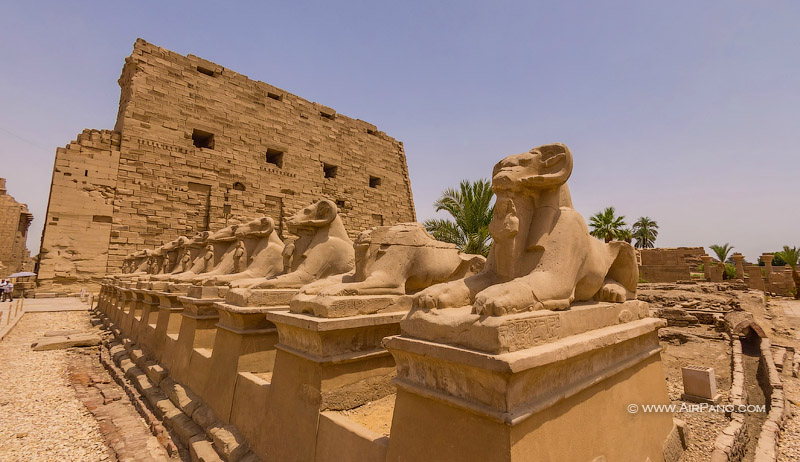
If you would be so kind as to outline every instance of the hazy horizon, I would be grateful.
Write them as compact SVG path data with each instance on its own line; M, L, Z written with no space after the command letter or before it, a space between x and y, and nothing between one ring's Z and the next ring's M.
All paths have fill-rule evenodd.
M573 151L575 166L569 184L576 209L586 218L611 205L631 223L646 215L660 224L657 247L700 246L729 243L754 263L760 253L800 244L800 218L793 210L798 193L797 162L800 68L795 47L800 40L800 5L789 2L752 3L743 1L673 2L662 4L629 1L597 2L408 2L384 5L365 2L307 2L279 3L143 2L122 6L83 1L81 8L53 1L6 4L0 22L4 71L0 76L0 156L9 194L28 205L34 216L27 244L33 255L38 251L56 148L70 143L84 128L112 129L119 101L118 77L137 37L182 54L193 54L372 124L404 143L419 222L436 215L432 204L446 187L456 187L461 179L490 178L492 166L503 157L551 142L565 142Z

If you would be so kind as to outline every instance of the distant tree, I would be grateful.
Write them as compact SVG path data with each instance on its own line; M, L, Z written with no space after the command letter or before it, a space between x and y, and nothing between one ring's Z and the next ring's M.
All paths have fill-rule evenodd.
M788 263L782 258L781 253L781 252L772 252L773 258L772 263L771 261L772 266L784 266ZM758 264L759 266L763 266L765 265L763 260L760 255L758 258Z
M656 239L658 235L658 223L648 217L640 217L637 221L633 223L632 228L633 238L636 238L635 247L638 248L653 248Z
M617 240L624 241L630 244L633 238L633 231L629 228L622 228L615 232L615 239Z
M775 258L779 257L786 262L785 263L791 267L793 281L795 285L794 294L794 299L800 299L800 275L797 270L798 262L800 259L800 248L796 247L791 247L784 245L782 251L775 253Z
M448 187L434 204L436 211L447 211L454 219L434 219L426 220L423 224L426 229L435 239L455 244L462 252L487 256L491 245L491 238L489 234L489 225L492 218L493 212L491 183L483 178L476 181L462 180L458 190Z
M728 242L723 245L710 245L709 247L716 255L720 262L728 262L729 256L730 251L735 247L729 244Z
M590 232L591 235L607 242L617 238L617 235L626 224L624 220L625 216L615 216L615 208L613 207L608 207L592 216L589 223L592 228Z

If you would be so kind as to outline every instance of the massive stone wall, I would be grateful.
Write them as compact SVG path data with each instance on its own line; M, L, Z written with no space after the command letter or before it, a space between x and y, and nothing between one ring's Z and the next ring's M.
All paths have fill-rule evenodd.
M0 278L16 272L22 271L26 262L29 257L29 253L26 247L27 234L28 228L33 219L25 204L18 203L15 199L6 193L6 182L5 178L0 178Z
M699 257L706 254L704 247L680 247L678 248L664 248L642 249L640 251L641 258L640 271L640 277L647 282L673 282L690 279L690 272L703 262Z
M112 131L84 130L76 139L65 147L57 149L47 213L39 256L38 279L50 288L80 283L106 271L109 238L115 209L114 202L117 180L117 171L120 155L119 149L120 134Z
M184 56L139 40L135 43L132 55L126 59L119 82L121 89L119 110L114 131L108 133L118 157L106 156L110 184L102 184L102 201L92 202L84 209L74 198L86 190L95 191L95 180L87 175L78 182L57 170L65 161L82 174L80 161L93 157L80 154L90 148L78 141L78 151L58 150L47 222L42 245L48 252L40 262L40 285L79 284L98 280L105 272L118 273L124 256L141 249L153 247L183 235L265 215L274 217L282 237L287 236L284 219L320 196L336 202L347 230L355 237L361 229L416 220L403 145L371 124L339 114L334 109L303 99L284 90L247 77L193 55ZM100 218L106 236L94 233L94 216L111 218ZM61 226L66 212L71 213L71 226ZM66 188L73 199L57 200ZM92 267L80 262L92 260ZM62 251L57 260L53 251ZM70 251L82 255L71 258ZM80 232L92 227L93 233ZM58 218L56 227L51 218Z

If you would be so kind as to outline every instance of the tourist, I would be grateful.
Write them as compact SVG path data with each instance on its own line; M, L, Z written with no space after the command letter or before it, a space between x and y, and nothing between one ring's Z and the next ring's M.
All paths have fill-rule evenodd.
M5 282L5 283L3 296L5 301L13 302L13 295L12 295L14 284L9 280Z
M7 284L6 280L0 280L0 302L4 302L6 300L6 296L5 289Z

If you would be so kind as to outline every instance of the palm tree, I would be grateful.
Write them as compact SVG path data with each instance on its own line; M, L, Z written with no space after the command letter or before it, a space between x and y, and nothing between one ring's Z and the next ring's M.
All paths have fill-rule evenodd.
M484 178L473 182L469 180L462 180L458 190L451 188L446 189L434 204L436 211L446 211L453 217L454 221L449 219L427 219L423 224L426 229L437 240L453 243L463 252L473 254L488 255L491 244L491 238L489 234L489 225L492 219L493 212L491 183Z
M775 252L775 256L777 256L784 260L792 269L792 277L795 287L794 299L800 299L800 274L797 270L798 260L800 260L800 248L796 247L791 247L784 245L782 251Z
M653 248L656 239L658 235L658 223L648 217L641 217L632 225L632 230L633 236L636 240L635 245L636 248Z
M606 243L609 242L617 237L617 234L626 224L624 220L625 216L615 216L615 207L607 207L602 212L598 212L590 218L590 225L592 228L591 235L600 239L604 239Z
M720 262L726 263L728 259L728 255L733 248L735 248L728 243L726 243L722 246L718 245L710 245L709 247L716 255Z
M633 238L633 231L629 228L622 228L615 232L615 239L617 240L624 241L630 244Z

